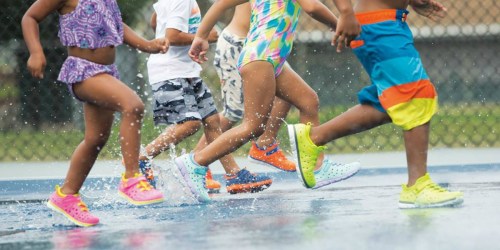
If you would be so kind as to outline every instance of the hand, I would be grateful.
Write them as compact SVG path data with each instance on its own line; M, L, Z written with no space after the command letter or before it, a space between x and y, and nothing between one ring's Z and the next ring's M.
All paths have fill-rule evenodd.
M169 48L170 44L169 40L164 38L160 38L158 39L151 40L150 39L149 44L146 50L149 53L161 53L163 54L167 52Z
M190 49L189 51L189 55L193 61L194 61L200 64L208 60L206 56L207 52L209 48L209 44L207 40L208 39L204 39L197 36L195 36Z
M447 12L447 9L440 3L436 1L432 0L411 0L410 4L415 12L420 15L424 16L434 21L437 21L442 18L446 16Z
M341 13L339 16L334 37L332 39L332 46L337 46L337 52L341 52L342 47L348 47L351 41L355 39L361 32L360 25L355 16L353 11L347 14Z
M217 42L219 36L217 31L214 29L212 29L209 34L208 38L208 42L210 43L214 43Z
M27 62L27 67L32 76L39 79L43 79L44 77L44 72L46 64L46 59L43 53L44 52L41 53L31 54Z

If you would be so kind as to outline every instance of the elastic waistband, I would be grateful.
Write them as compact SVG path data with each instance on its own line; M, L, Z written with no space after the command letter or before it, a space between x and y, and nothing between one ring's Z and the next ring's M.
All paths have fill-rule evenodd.
M372 24L387 21L398 21L405 22L409 11L408 11L404 9L384 9L386 10L382 10L366 12L356 13L356 17L359 23L362 25Z
M221 32L220 36L221 36L229 43L234 46L242 46L246 38L237 36L234 34L225 29Z

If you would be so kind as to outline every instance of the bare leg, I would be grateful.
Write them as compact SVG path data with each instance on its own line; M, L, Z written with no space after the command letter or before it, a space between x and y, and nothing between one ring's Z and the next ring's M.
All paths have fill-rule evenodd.
M145 149L147 156L140 155L140 160L146 160L150 157L155 157L161 153L169 148L171 144L176 145L199 130L201 126L201 121L187 121L180 124L175 124L170 126L155 139L146 146Z
M319 125L319 99L315 91L292 69L286 65L285 65L282 72L277 79L277 90L276 95L280 98L294 105L300 112L300 123L312 123L313 127ZM315 169L319 169L322 164L324 155L322 153L318 158L318 160Z
M259 147L269 146L275 142L280 128L290 109L291 105L287 102L277 97L276 97L274 101L273 107L270 116L266 125L266 129L264 133L259 137L256 143Z
M232 128L236 123L226 118L223 114L219 113L220 128L221 128L222 133ZM208 145L205 135L202 135L194 150L194 152L196 152L203 149Z
M244 107L245 113L242 124L227 131L211 143L204 149L197 152L194 156L196 162L203 166L207 166L223 156L232 152L253 138L260 136L264 132L264 128L271 111L273 101L275 96L276 82L272 65L268 62L264 61L255 61L248 64L243 67L241 73L243 81L244 103Z
M85 109L86 126L91 126L86 131L85 139L77 148L72 157L66 181L62 188L63 193L70 194L78 192L83 184L84 178L91 168L100 149L96 146L103 145L107 140L113 119L112 112L117 111L121 113L120 137L121 147L126 169L125 174L126 178L133 177L135 173L139 173L138 163L138 159L140 140L140 132L144 110L144 105L135 92L129 88L119 80L107 74L100 74L86 80L81 83L74 85L74 92L81 99L87 102ZM84 176L75 179L75 175L82 174L83 172ZM78 169L82 172L75 173Z
M369 105L357 105L336 117L321 125L311 129L310 135L312 142L319 146L324 145L336 139L368 130L383 124L391 122L390 117L385 113L381 112Z
M405 143L406 153L408 168L408 182L407 187L411 186L415 184L416 180L427 173L427 159L429 140L430 122L425 124L403 132L404 139Z
M219 124L219 115L212 115L203 120L204 129L204 133L207 140L209 144L219 137L222 133ZM227 175L237 174L240 170L240 169L231 154L228 154L219 159Z
M114 116L114 111L94 105L95 104L84 103L84 107L85 131L84 140L78 145L73 154L70 161L70 166L65 180L61 190L64 194L73 194L78 193L95 162L100 152L108 140L113 122Z

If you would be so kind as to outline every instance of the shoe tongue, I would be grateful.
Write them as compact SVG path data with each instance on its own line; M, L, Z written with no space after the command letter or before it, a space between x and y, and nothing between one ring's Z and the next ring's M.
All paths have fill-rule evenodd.
M419 191L423 189L427 186L433 184L432 179L431 181L430 177L428 173L418 179L417 180L415 184L415 186L417 189Z

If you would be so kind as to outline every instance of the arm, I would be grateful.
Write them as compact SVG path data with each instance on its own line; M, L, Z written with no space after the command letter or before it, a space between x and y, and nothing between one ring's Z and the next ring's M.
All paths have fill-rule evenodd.
M206 55L209 48L208 42L207 40L210 32L213 28L218 20L226 10L240 4L247 2L247 0L218 0L210 7L202 21L199 27L191 46L191 48L189 51L189 55L195 62L202 63L207 60Z
M153 12L153 13L150 19L150 23L151 27L153 30L154 31L156 31L157 20L157 16L156 12Z
M410 0L410 6L411 4L413 10L420 15L424 16L434 21L437 21L442 18L446 16L447 10L442 4L436 1L432 0Z
M144 52L151 53L164 53L168 50L169 44L167 40L163 39L155 39L149 41L140 36L127 25L123 22L124 30L124 42L133 48L138 49Z
M42 79L44 76L44 72L46 61L42 46L40 42L39 33L39 23L47 17L51 13L61 8L64 4L66 0L38 0L30 7L24 15L21 22L23 35L26 44L30 54L27 64L27 67L33 77Z
M186 33L176 29L172 28L168 28L166 31L166 39L168 39L169 40L171 45L178 46L182 46L191 45L195 37L195 34ZM207 39L209 43L213 43L217 41L218 37L218 32L214 29L212 29L209 34L208 38Z
M322 3L316 0L297 0L298 2L301 6L303 10L313 18L318 21L328 26L330 29L335 30L336 28L337 23L337 19L333 13Z
M336 6L340 13L334 37L332 39L332 46L337 46L337 52L340 52L343 46L349 46L351 41L355 39L361 32L361 27L355 16L353 8L350 0L332 0Z

